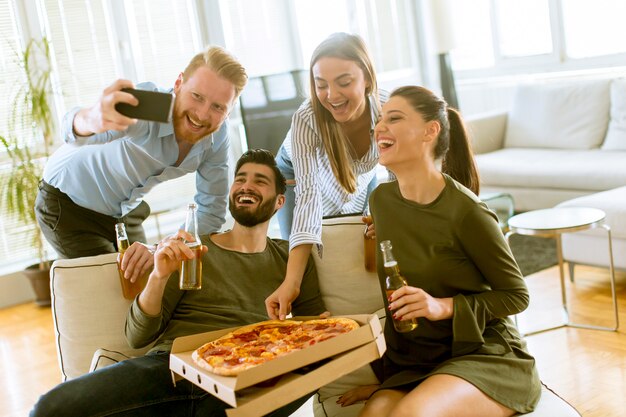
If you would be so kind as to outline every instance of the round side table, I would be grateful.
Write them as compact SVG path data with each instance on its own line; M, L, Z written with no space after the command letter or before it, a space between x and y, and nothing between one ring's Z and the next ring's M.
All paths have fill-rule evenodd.
M573 207L556 207L556 208L537 210L527 212L511 217L508 222L509 230L506 234L507 243L511 235L516 234L554 238L556 242L556 249L559 267L562 303L564 314L564 323L560 325L530 332L524 335L534 334L567 326L597 330L616 331L619 326L618 311L616 295L611 232L610 227L604 223L605 213L601 210L593 208ZM571 233L594 228L602 228L606 230L607 234L610 271L610 282L612 295L615 326L611 327L598 326L571 322L569 318L569 311L565 285L561 235L565 233Z

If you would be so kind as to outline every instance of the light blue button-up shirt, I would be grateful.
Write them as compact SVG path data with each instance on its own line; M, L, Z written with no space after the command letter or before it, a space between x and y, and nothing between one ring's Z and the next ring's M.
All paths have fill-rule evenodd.
M180 153L173 131L173 125L140 120L125 131L109 131L86 137L74 136L72 124L75 116L80 109L76 107L63 118L62 137L65 143L48 159L43 176L44 181L65 193L78 205L112 217L124 216L139 205L145 195L158 184L196 171L196 194L194 199L198 206L199 233L204 234L218 231L224 223L228 192L228 153L229 145L227 120L215 133L193 145L188 154L179 166L174 166ZM136 88L159 91L153 83L141 83Z

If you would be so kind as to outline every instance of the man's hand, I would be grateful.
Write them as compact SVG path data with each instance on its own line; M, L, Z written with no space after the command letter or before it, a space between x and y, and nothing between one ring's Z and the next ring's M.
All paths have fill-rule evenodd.
M179 269L180 262L184 260L194 259L194 252L183 241L194 241L194 236L180 229L176 234L164 239L160 242L154 255L154 268L150 277L157 279L167 279L173 272ZM209 249L202 244L202 252L206 253Z
M183 240L194 241L193 236L181 230L175 234L160 241L154 254L154 268L149 277L148 282L144 290L140 293L137 301L140 309L146 314L155 316L161 313L163 294L169 278L172 273L179 268L181 261L194 258L194 252L189 249ZM203 253L207 252L208 248L202 244L202 249Z
M291 311L291 304L298 296L300 292L299 286L294 286L285 280L271 295L266 298L265 303L268 316L272 319L277 319L284 320Z
M364 235L369 239L376 239L376 236L374 224L373 224L371 216L363 216L362 218L362 222L365 223L366 227Z
M110 130L123 131L138 121L135 119L129 118L119 113L115 109L115 104L122 102L135 106L139 104L138 100L131 94L120 91L123 88L134 88L133 84L130 80L119 79L104 90L100 98L92 107L81 109L76 115L73 122L73 132L79 136L89 136L95 133L100 133Z
M138 279L148 273L152 269L154 262L154 250L149 246L139 242L134 242L125 252L121 264L121 268L124 273L124 277L134 283Z

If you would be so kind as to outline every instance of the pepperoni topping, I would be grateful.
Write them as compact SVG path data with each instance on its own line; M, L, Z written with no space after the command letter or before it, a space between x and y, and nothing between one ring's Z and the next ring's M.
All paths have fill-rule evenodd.
M255 348L257 349L253 349L248 352L250 356L258 357L262 355L265 351L265 349L261 348Z
M230 350L225 348L218 347L207 350L204 354L207 356L221 356L226 355L230 353Z
M294 340L297 343L301 343L306 342L312 339L312 337L308 335L302 335L300 336Z
M258 336L256 332L246 332L248 333L244 333L238 334L234 336L235 338L245 342L249 342L253 340L257 339Z
M234 366L239 364L242 362L242 358L228 358L230 359L225 359L223 363L226 365L230 366Z

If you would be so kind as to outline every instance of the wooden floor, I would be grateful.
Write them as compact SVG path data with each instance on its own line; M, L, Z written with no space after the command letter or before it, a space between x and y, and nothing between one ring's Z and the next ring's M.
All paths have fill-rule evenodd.
M569 328L563 328L526 337L529 349L536 358L542 381L576 407L584 417L611 417L626 416L626 272L617 274L617 286L622 327L618 332L610 332ZM0 310L0 416L11 417L25 417L39 396L61 381L54 344L53 329L50 308L39 308L34 304L24 304L14 307ZM598 325L611 325L610 305L611 301L607 274L604 270L586 267L578 267L575 287L567 283L572 302L573 319L591 322ZM529 331L551 323L558 323L560 316L560 297L557 268L552 268L530 276L527 281L531 292L531 307L518 318L521 331Z

